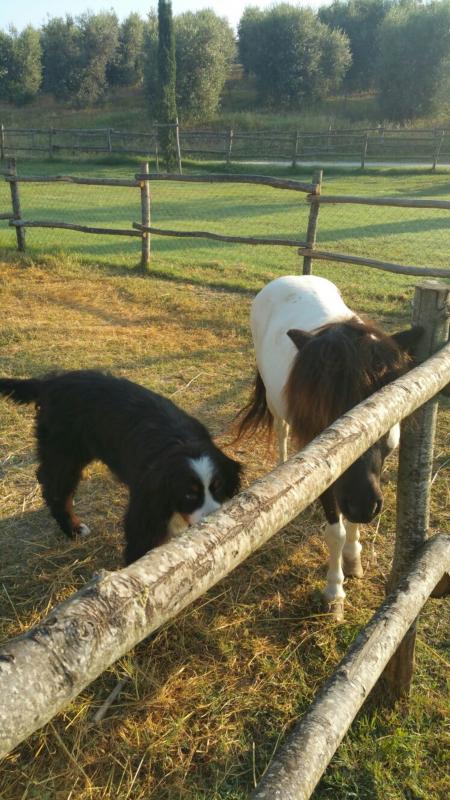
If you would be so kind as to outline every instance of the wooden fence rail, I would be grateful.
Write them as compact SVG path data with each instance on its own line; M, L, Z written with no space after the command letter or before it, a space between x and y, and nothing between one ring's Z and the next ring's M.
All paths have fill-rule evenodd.
M437 535L430 540L416 558L405 580L384 603L358 637L291 734L252 795L252 800L308 800L332 757L348 730L358 711L375 685L381 673L444 573L450 570L450 535Z
M307 159L344 159L357 162L363 169L369 160L398 161L427 161L432 169L450 157L450 131L446 129L397 130L382 128L334 130L330 127L325 131L237 131L191 130L183 128L177 123L171 126L176 128L178 168L182 173L182 159L190 156L208 158L226 162L248 160L280 160L294 165ZM20 153L35 154L47 154L50 158L63 153L88 153L134 155L158 159L160 124L146 131L127 131L110 128L87 129L37 128L10 128L0 125L0 158L14 157Z
M319 211L322 205L347 203L380 206L450 210L450 201L383 197L327 196L322 193L322 170L315 171L311 183L261 175L245 174L239 175L215 173L186 175L166 173L150 173L148 162L143 163L141 171L131 179L89 178L66 175L44 176L21 176L17 174L15 159L10 159L8 169L3 175L11 190L12 212L1 214L0 219L8 219L10 226L16 229L18 250L25 251L25 228L48 228L72 230L89 234L141 237L141 267L147 270L151 257L150 243L152 235L186 238L202 238L229 243L291 247L296 247L303 258L303 274L311 274L313 259L365 266L399 274L444 278L450 278L450 269L427 266L411 266L358 256L321 250L316 246ZM248 184L259 185L306 194L310 209L305 240L287 238L231 235L201 230L177 230L151 225L150 213L151 199L151 183L159 182ZM19 189L20 183L65 183L78 185L140 188L141 221L131 223L130 228L112 228L77 224L55 220L24 220L21 207Z
M355 460L395 424L438 393L450 381L450 343L421 365L378 392L342 417L293 458L256 482L217 512L178 539L152 551L125 569L112 573L102 573L83 589L56 608L39 625L0 648L0 755L4 755L35 730L47 722L97 676L149 634L207 591L317 498Z

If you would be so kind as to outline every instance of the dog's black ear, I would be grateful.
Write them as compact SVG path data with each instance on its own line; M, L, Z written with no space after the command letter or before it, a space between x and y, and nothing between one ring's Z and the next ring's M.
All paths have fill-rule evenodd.
M240 489L241 481L242 464L239 462L227 456L221 451L219 451L221 456L220 461L221 472L224 480L225 492L226 497L229 498L233 497Z
M164 471L149 467L140 477L135 485L130 486L129 502L125 517L125 561L127 565L141 557L150 550L164 543L168 538L168 525L171 515L168 486Z

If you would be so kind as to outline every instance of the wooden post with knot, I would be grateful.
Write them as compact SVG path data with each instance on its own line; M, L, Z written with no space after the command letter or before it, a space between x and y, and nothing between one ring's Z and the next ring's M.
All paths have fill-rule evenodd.
M151 221L151 209L150 186L150 181L145 179L140 181L141 207L141 222L143 226L150 227ZM151 241L149 231L143 230L141 242L141 266L142 270L146 270L150 264ZM149 174L149 162L144 162L141 166L142 173Z
M432 476L434 443L439 396L435 396L403 421L400 441L397 498L397 526L394 559L387 587L388 594L394 590L408 571L419 549L428 537L430 513L430 496ZM412 324L422 326L426 331L420 343L416 359L418 363L423 362L447 343L449 336L450 286L436 280L428 280L416 286L413 307ZM392 701L409 695L413 675L415 654L416 626L414 622L387 666L383 676L383 682L388 688L387 698ZM440 583L441 594L449 583L448 576L444 575Z
M314 184L314 191L310 194L311 200L306 239L306 244L307 248L313 250L315 246L317 231L317 227L320 205L320 200L315 198L320 198L323 173L323 170L316 170L313 174L312 184ZM313 257L309 255L303 256L303 275L310 275L312 271L312 263Z

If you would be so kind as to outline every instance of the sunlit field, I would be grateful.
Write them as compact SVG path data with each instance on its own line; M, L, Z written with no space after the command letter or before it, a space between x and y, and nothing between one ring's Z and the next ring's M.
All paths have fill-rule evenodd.
M314 504L212 590L100 676L66 710L14 750L4 762L0 778L1 800L246 800L280 743L383 598L395 533L396 457L386 462L383 480L385 503L382 515L363 531L365 578L347 582L346 620L340 626L323 613L319 597L325 574L324 517ZM27 253L22 256L15 251L15 232L0 222L0 375L25 377L55 369L98 368L127 377L164 394L207 424L224 449L245 464L244 486L275 466L275 453L264 439L232 443L231 422L248 397L254 366L248 323L249 306L256 291L273 277L302 270L296 248L252 247L152 236L152 262L146 275L139 270L140 240L37 229L27 231ZM89 540L65 541L44 506L35 475L32 410L0 400L0 439L1 641L21 633L88 580L96 570L121 568L122 520L127 493L100 464L89 466L77 496L77 511L93 530ZM373 710L370 703L360 713L313 796L315 800L444 800L449 794L446 721L450 710L447 693L449 601L429 600L421 617L417 648L417 664L410 707ZM308 208L303 195L261 187L159 183L152 186L152 223L161 227L210 230L233 234L305 238ZM345 206L321 209L317 244L325 248L410 264L449 267L450 217L445 212ZM20 186L23 217L125 227L140 219L139 190L33 184ZM314 272L336 281L347 303L393 331L409 325L415 279L358 267L314 262ZM450 177L444 173L369 171L366 175L326 172L323 192L450 198ZM441 403L433 473L431 532L448 530L449 504L448 478L450 402ZM35 164L19 163L19 172L131 177L138 164ZM100 723L93 722L95 713L121 678L127 679L121 694ZM0 208L9 208L9 188L0 182ZM297 178L310 180L310 173L299 172Z

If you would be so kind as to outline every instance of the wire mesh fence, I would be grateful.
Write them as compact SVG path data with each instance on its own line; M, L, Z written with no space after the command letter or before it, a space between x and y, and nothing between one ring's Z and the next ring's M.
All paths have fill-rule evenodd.
M286 131L192 130L176 124L180 166L182 159L206 159L225 162L245 160L290 162L294 163L318 159L331 161L338 160L360 163L362 167L374 162L424 162L435 168L440 163L448 163L450 156L450 130L443 128L424 129L374 128L344 130L334 129L330 126L328 130L315 132L298 130ZM0 124L0 157L30 157L104 154L133 155L158 159L160 149L160 125L154 125L143 131L130 131L111 128L77 129L45 128L10 128Z
M32 255L67 255L87 262L129 267L139 264L141 253L141 239L137 236L91 235L78 231L26 226L27 221L57 222L105 229L118 228L132 232L133 222L141 222L140 187L75 185L64 183L20 183L21 214L26 233L26 250ZM305 241L310 208L305 195L267 186L237 183L179 183L174 181L152 180L150 186L152 227L176 231L208 231L216 234L286 240ZM450 210L434 208L404 208L352 204L321 205L318 221L316 249L413 266L448 269L450 246ZM242 271L259 281L280 273L301 273L303 260L296 247L233 244L197 238L179 238L151 234L151 269L183 269L217 276L234 271L235 279ZM316 260L312 271L337 277L340 271L364 268ZM0 247L10 249L16 248L16 235L6 219L0 220ZM0 179L0 214L12 214L10 185Z

